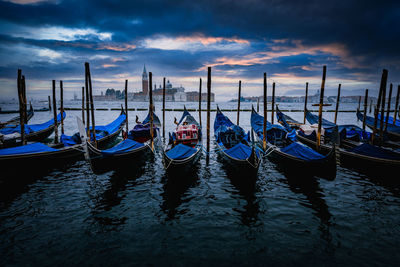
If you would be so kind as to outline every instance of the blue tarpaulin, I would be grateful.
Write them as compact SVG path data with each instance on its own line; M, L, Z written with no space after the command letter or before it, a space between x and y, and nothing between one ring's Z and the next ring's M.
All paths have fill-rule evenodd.
M396 160L400 160L400 154L383 148L364 143L364 144L358 146L350 150L352 152L363 155L368 156L385 159Z
M252 148L242 143L238 143L233 147L224 151L226 154L234 158L238 159L245 160L249 158L252 152ZM256 151L257 155L259 154Z
M393 124L397 126L400 126L400 120L398 119L397 118L395 124L392 122L394 122L394 118L390 116L389 116L388 120L388 124L392 124L393 126ZM378 114L378 118L380 121L381 115L381 114ZM384 122L386 122L386 116L384 116Z
M103 132L107 133L105 135L111 134L117 132L120 127L126 120L126 116L125 114L121 114L118 118L109 124L102 126L97 126L95 127L96 133L96 138L97 136L97 131ZM89 128L92 129L92 127Z
M81 141L79 133L77 133L72 136L67 136L69 135L62 134L60 138L60 142L66 146L72 146L77 144L81 144Z
M96 132L96 140L98 140L106 136L114 133L119 130L119 129L123 123L124 124L126 120L126 115L122 113L119 117L109 124L102 126L95 126ZM63 135L61 141L64 145L69 146L75 145L76 144L80 144L81 142L79 133L76 133L72 136ZM92 132L90 132L91 140L93 140L93 136ZM65 144L64 142L63 140L65 140ZM89 128L92 129L92 127Z
M25 133L28 134L40 131L48 128L53 125L54 125L54 119L53 119L41 124L33 124L29 125L29 124L24 125ZM18 126L10 127L8 127L0 129L0 133L4 135L16 133L21 133L21 128L19 124ZM57 117L57 121L60 122L61 120L61 113L59 113ZM64 119L66 117L66 113L64 111L63 116Z
M144 146L144 144L136 142L136 141L128 139L121 141L120 143L113 147L109 149L103 150L101 151L102 155L107 156L111 156L113 155L125 153L136 149Z
M274 136L280 135L288 138L293 141L297 140L296 139L296 133L294 129L292 131L288 132L283 126L275 124L272 124L267 121L266 129L267 133L270 132L272 133L275 132L273 135ZM264 118L256 112L253 109L251 116L251 125L253 129L256 133L260 139L263 139L263 122ZM268 134L267 136L267 140L270 141L274 141L272 140L268 140Z
M171 159L179 160L187 158L193 155L197 150L197 149L182 144L178 144L178 145L174 147L170 150L166 152L166 155Z
M310 148L296 142L293 143L281 149L282 152L286 153L306 161L315 161L320 160L325 158L326 156L320 154Z
M58 151L58 149L55 149L48 146L42 143L33 143L27 145L15 147L10 148L0 149L0 156L14 155L23 154L28 154L45 152L49 152Z
M387 127L387 131L390 132L398 134L400 134L400 126L395 125L391 124L388 124ZM374 118L370 116L366 116L366 118L365 120L367 125L372 126L374 125ZM364 116L359 110L357 113L357 118L362 121ZM380 121L378 118L377 125L378 130L380 126Z

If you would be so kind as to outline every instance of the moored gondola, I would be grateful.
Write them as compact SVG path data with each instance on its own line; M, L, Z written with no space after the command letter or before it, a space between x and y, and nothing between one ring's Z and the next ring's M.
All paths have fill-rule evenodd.
M121 171L131 169L143 164L149 155L154 154L154 147L151 143L151 139L147 131L147 136L141 131L141 138L135 138L135 133L138 128L143 129L147 124L144 125L139 122L125 139L109 149L98 149L91 143L87 141L86 131L84 129L83 123L78 119L78 126L81 140L85 140L87 151L87 158L91 164L92 170L96 173L100 173L111 170ZM157 128L155 125L155 133L157 133ZM157 134L155 134L155 140L157 139Z
M385 126L385 132L391 140L395 141L399 141L400 139L400 126L396 124L390 123L387 124L387 127ZM374 128L374 123L375 119L373 117L369 116L365 116L365 125L372 129ZM364 119L364 114L357 110L357 111L356 115L359 120L363 121ZM380 125L380 117L378 113L377 125ZM384 126L385 124L385 122L386 116L384 120Z
M126 122L126 113L122 109L120 114L115 120L110 123L106 125L95 126L96 133L95 133L97 144L97 149L105 149L114 144L121 132ZM60 142L67 146L73 146L77 144L82 144L79 132L71 136L65 135L61 135ZM91 133L91 140L94 140L92 132Z
M0 122L0 129L5 127L9 127L19 125L20 123L20 116L17 116L3 123ZM30 108L27 112L26 121L28 121L32 118L34 114L34 110L33 109L32 104L30 104Z
M25 127L25 137L28 142L40 142L44 140L50 136L54 131L55 127L54 123L54 119L50 119L50 120L44 123L38 124L30 124L32 125L26 124ZM19 124L18 126L6 127L0 129L0 132L3 136L3 141L2 148L8 148L6 147L16 146L21 144L21 128ZM61 120L61 112L57 117L57 124L60 124ZM63 118L65 119L67 113L63 112Z
M390 177L393 172L397 172L400 168L400 154L392 150L371 145L367 143L347 142L342 142L341 147L336 149L337 159L341 166L356 170L365 174L381 176L392 179L394 176ZM307 135L300 131L298 131L297 139L301 142L314 149L317 147L316 140L316 136L315 132L311 134ZM328 153L333 149L332 145L328 143L320 144L320 151L323 155ZM282 116L278 115L279 120L284 126L286 123Z
M23 180L22 174L30 174L39 171L47 170L59 166L63 166L65 163L83 158L83 149L81 145L78 145L66 147L61 144L51 147L44 144L36 142L21 146L8 148L0 149L0 167L2 179L8 179L11 177L18 177Z
M184 111L179 121L174 123L178 124L175 131L169 134L169 140L167 146L163 150L163 164L166 171L170 173L185 172L193 169L193 165L197 163L201 155L202 145L202 134L200 125L187 110L184 106Z
M241 174L256 175L261 161L261 157L260 152L256 150L254 143L251 142L250 133L246 133L241 127L232 123L228 117L224 115L217 106L217 112L214 124L214 132L218 155L224 165L228 168L232 168L239 177Z
M289 132L288 130L279 125L272 124L267 121L266 130L266 148L265 153L268 158L282 166L287 173L301 176L302 172L310 176L315 176L330 179L334 179L336 175L335 149L333 147L326 156L321 154L304 145L297 142L295 131L293 130ZM256 135L260 144L263 140L263 117L256 112L253 107L251 117L251 126Z

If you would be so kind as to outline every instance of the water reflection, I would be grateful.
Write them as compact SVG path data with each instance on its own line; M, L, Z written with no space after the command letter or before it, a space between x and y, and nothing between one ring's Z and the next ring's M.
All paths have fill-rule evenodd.
M162 198L161 209L166 215L166 221L177 219L179 214L180 215L184 214L189 210L185 209L178 210L182 204L190 201L194 196L187 193L188 189L197 186L199 183L199 165L195 164L191 170L191 171L179 174L179 173L170 174L166 173L161 180L163 190L161 194Z
M121 206L121 203L129 192L128 187L133 187L137 184L136 180L144 174L146 169L146 165L138 165L137 167L128 169L121 169L114 171L112 171L104 175L106 179L108 178L109 180L105 190L99 195L93 195L92 199L95 203L94 208L92 211L93 218L101 225L114 227L125 224L127 217L121 216L117 213L112 212L112 207ZM100 192L104 186L101 182L97 187ZM102 177L100 176L96 178Z
M305 207L310 208L314 211L314 215L319 218L320 222L318 229L321 234L321 238L327 242L326 251L334 251L334 246L332 243L333 240L330 228L332 225L331 220L333 215L329 212L329 208L324 198L325 198L322 188L321 188L317 179L313 177L309 177L302 175L298 175L296 176L286 176L286 180L289 187L292 192L296 194L303 194L306 198L307 202L300 200L299 204Z

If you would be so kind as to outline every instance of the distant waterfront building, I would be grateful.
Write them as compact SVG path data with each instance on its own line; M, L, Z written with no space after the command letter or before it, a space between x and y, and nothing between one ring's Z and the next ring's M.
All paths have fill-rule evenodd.
M167 80L165 87L165 100L168 102L199 102L199 92L185 92L185 88L181 85L178 87L174 87L170 81L171 80ZM147 71L144 65L142 76L142 86L141 91L137 92L128 93L128 100L133 101L138 101L145 102L149 101L149 83ZM125 91L116 90L112 88L107 88L105 95L102 91L100 95L94 95L93 99L97 101L104 101L123 100L125 96ZM154 102L163 100L163 91L161 83L157 89L157 84L154 84L154 89L152 90ZM202 93L202 102L207 102L207 93ZM211 102L215 102L215 96L213 92L211 95Z

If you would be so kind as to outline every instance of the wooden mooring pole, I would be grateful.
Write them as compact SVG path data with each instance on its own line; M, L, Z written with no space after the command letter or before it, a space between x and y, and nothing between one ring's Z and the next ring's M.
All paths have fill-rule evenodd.
M365 92L364 103L364 110L363 125L362 125L364 132L365 130L365 125L367 113L368 101L368 90L367 88Z
M395 126L397 118L398 114L399 104L400 85L398 85L398 88L396 98L395 106L394 117L394 121L393 123Z
M389 92L388 99L387 112L385 122L385 126L384 131L386 131L387 130L388 122L390 114L391 99L392 93L393 85L394 84L390 83L390 87Z
M374 144L377 130L377 125L378 117L381 101L383 89L383 87L386 87L388 72L386 69L383 69L381 80L377 105L374 110L374 123L373 130L371 138L371 143Z
M241 80L239 81L238 96L238 100L237 115L237 125L239 126L240 109L241 93Z
M271 112L272 110L271 117L271 123L274 124L274 120L275 108L275 82L273 82L272 93L272 105Z
M340 83L338 87L338 92L336 102L335 114L334 123L337 124L337 118L339 105L340 101L341 85Z
M53 107L54 125L54 132L55 136L54 139L54 143L57 144L58 142L58 130L57 113L56 96L56 89L55 80L52 80L52 89Z
M379 140L380 139L379 145L381 145L383 141L384 125L384 120L386 99L386 87L387 83L386 82L383 88L382 95L381 111L380 122Z
M211 67L208 67L207 82L207 127L206 131L207 137L207 144L206 148L207 154L207 162L208 164L210 149L210 119L211 101Z
M85 111L84 105L85 101L84 103L85 99L85 91L83 86L82 89L82 121L84 126L85 124L85 115L84 113Z
M127 135L129 131L128 120L128 81L126 78L125 83L125 104L126 120L126 133Z
M24 122L26 125L28 121L27 118L27 105L26 88L26 82L25 77L26 76L22 75L22 85L23 101L23 114Z
M151 148L154 152L154 137L153 120L154 120L153 115L153 107L152 90L152 72L149 72L149 105L150 123L150 130L151 144Z
M24 102L23 94L22 77L22 73L21 69L18 69L17 74L17 85L18 93L19 107L20 121L21 139L22 145L25 145L26 144L25 127L25 122L23 108L23 100Z
M202 100L202 80L200 77L199 86L199 109L198 107L199 113L199 119L200 129L202 126L202 122L201 118L202 106L201 108Z
M97 149L97 142L95 124L94 105L93 98L93 94L91 78L90 67L88 62L86 62L85 65L87 69L87 77L89 88L90 105L91 113L92 128L93 140L95 146Z
M49 111L53 110L52 109L51 104L51 99L49 94L48 96L48 101Z
M266 151L266 133L267 115L267 80L266 73L264 73L263 90L263 107L264 111L263 124L263 150Z
M321 87L320 95L319 112L318 124L317 141L317 151L321 150L320 149L321 141L322 116L323 104L324 94L326 75L326 65L324 65L323 68L322 80Z
M61 120L61 134L64 134L64 118L63 113L64 115L63 97L63 81L60 80L60 104Z
M257 114L259 111L259 97L257 97Z
M163 129L162 129L164 141L165 141L165 89L166 79L164 76L163 81L163 101L162 105L163 113L162 115L163 119Z
M306 83L306 90L305 94L304 107L304 115L303 124L307 123L306 122L306 112L307 108L308 94L308 85L309 85L307 81Z

